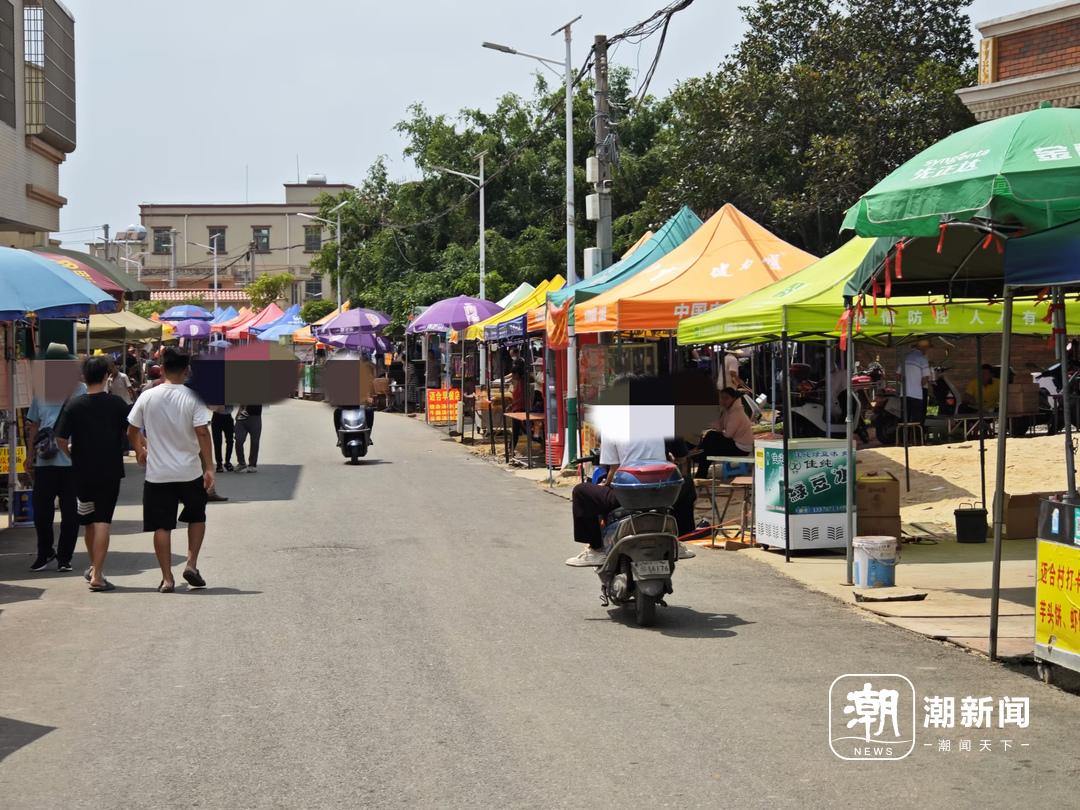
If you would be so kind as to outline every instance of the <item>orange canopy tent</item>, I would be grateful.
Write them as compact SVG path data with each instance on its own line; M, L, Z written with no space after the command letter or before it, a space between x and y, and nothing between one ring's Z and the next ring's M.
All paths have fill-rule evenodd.
M625 330L674 330L682 318L698 314L751 293L802 269L818 259L785 242L729 204L725 205L680 245L626 281L575 307L575 332L586 333Z
M655 233L651 230L647 230L640 236L638 240L631 245L619 258L622 259L627 259L651 238Z
M242 307L235 317L226 321L211 325L211 333L222 333L227 330L241 324L245 323L255 315L249 307Z
M345 301L342 305L314 323L303 327L294 332L292 336L292 342L295 344L301 344L312 345L317 343L312 333L312 326L322 326L339 315L349 310L351 305L349 301Z
M270 324L282 317L283 311L278 307L276 303L271 303L253 317L247 321L227 330L225 334L228 339L244 339L249 337L251 328Z

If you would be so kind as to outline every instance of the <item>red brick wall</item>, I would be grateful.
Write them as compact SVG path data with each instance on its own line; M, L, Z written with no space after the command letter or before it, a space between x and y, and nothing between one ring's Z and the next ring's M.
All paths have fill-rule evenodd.
M1071 67L1080 66L1080 19L1071 19L1036 28L1002 36L997 40L997 80L1003 80Z

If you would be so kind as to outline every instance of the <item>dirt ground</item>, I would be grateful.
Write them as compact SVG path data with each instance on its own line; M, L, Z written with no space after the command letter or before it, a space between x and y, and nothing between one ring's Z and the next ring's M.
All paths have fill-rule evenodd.
M905 490L903 447L873 448L858 451L857 461L859 473L889 471L901 481L901 515L904 522L953 524L953 511L962 503L981 501L979 448L977 440L960 443L909 448L911 468L909 492ZM1065 468L1064 439L1060 435L1009 439L1006 452L1006 491L1011 494L1051 491L1065 487ZM985 461L988 508L992 504L996 461L996 439L987 440Z

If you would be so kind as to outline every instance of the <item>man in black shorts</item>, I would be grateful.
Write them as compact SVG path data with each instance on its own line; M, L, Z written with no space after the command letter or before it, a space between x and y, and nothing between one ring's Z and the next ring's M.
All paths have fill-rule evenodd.
M110 540L110 527L124 472L123 461L126 418L129 406L119 397L105 391L110 362L105 356L92 356L83 363L83 376L88 392L70 401L62 414L56 430L57 445L71 457L76 486L78 524L85 526L85 541L91 562L87 575L90 591L111 591L115 587L104 578L104 564Z
M176 528L178 507L183 506L178 519L188 524L188 554L183 577L193 589L205 587L206 583L198 569L198 556L205 536L207 495L214 488L214 472L209 425L211 413L193 390L184 384L190 360L186 353L170 347L162 351L162 364L165 382L142 393L130 412L128 435L138 461L146 467L143 501L144 530L154 532L154 549L163 575L157 591L168 594L175 589L171 563L171 532Z

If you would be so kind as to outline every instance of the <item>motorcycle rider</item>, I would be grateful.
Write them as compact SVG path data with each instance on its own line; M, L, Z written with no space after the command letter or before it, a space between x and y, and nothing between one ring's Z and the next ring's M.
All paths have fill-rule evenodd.
M329 362L340 361L352 361L358 363L360 371L359 376L360 385L358 389L366 390L367 394L362 405L358 404L335 406L333 413L333 421L335 433L337 437L337 446L341 447L341 441L339 433L341 425L341 417L344 410L364 408L365 412L365 420L368 430L368 444L373 445L374 398L372 390L372 383L375 373L375 366L366 352L360 354L350 351L336 353Z

